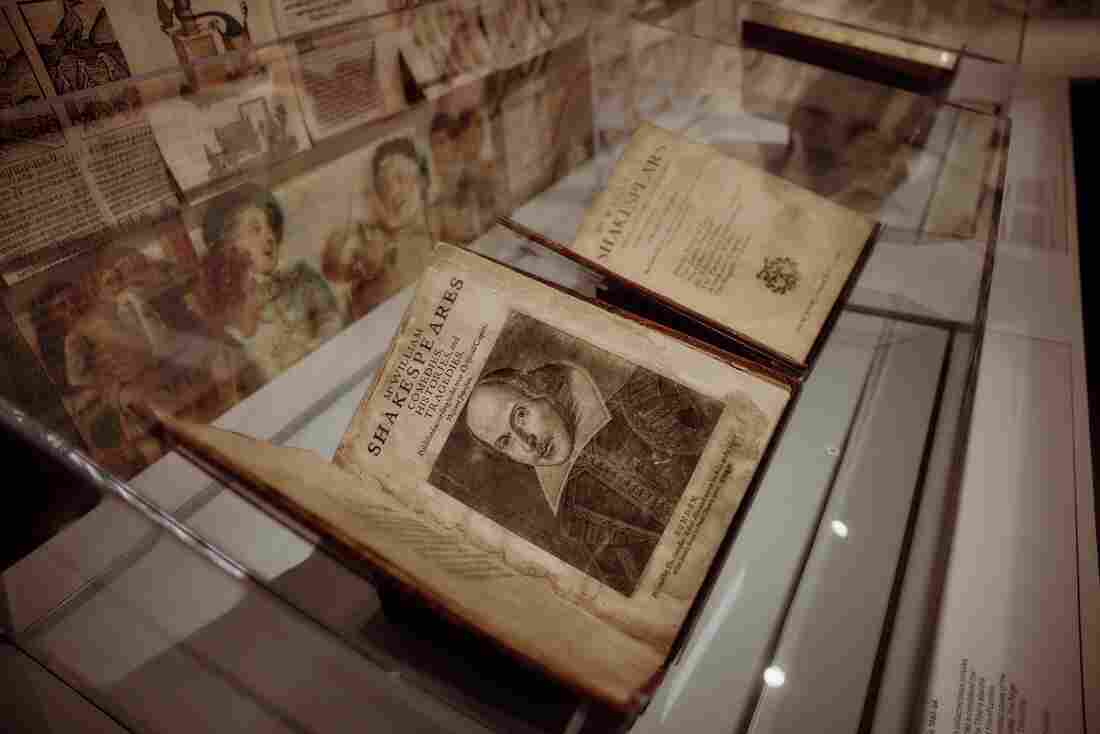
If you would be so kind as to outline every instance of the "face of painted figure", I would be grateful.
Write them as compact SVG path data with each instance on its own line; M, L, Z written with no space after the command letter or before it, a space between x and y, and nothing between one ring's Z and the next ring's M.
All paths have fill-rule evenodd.
M520 463L535 466L560 465L569 458L573 449L573 436L568 422L549 397L529 398L515 387L507 384L492 383L478 386L472 392L466 408L468 427L475 436L500 453Z
M456 172L464 166L479 160L481 156L483 141L483 129L481 116L476 109L468 108L455 116L440 117L431 135L433 158L437 173L445 177L450 173Z
M412 223L420 213L422 205L420 192L421 188L419 164L407 155L395 154L386 158L379 166L376 184L379 197L397 226L405 226Z
M239 211L235 218L232 236L233 245L249 256L254 273L271 275L278 267L279 245L266 211L261 207L250 205Z
M348 281L361 282L372 280L380 275L384 266L386 250L386 240L382 233L372 228L360 226L347 239L340 256L340 269Z

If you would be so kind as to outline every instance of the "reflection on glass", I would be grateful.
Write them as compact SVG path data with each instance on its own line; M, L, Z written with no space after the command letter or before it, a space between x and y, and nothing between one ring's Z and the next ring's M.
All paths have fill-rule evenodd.
M783 686L786 680L786 676L784 671L779 667L774 665L767 668L764 672L764 682L770 687L775 688Z
M839 520L833 520L831 523L832 532L837 536L841 538L847 538L849 533L848 526L843 522Z

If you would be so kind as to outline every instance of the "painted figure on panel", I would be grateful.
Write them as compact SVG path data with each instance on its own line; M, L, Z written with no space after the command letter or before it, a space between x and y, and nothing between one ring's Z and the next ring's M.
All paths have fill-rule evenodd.
M437 238L451 243L464 243L472 241L489 229L495 221L499 175L495 145L489 133L491 127L483 117L487 108L486 85L478 81L440 99L431 123L430 138L437 193L432 209L433 230Z
M283 210L271 193L256 186L245 186L231 192L214 204L206 214L203 229L208 251L202 262L203 275L198 301L203 317L242 343L269 380L294 364L340 330L343 320L334 295L324 278L305 261L288 266L280 261L284 222Z
M360 318L415 278L426 264L431 248L431 240L426 222L426 204L429 176L427 163L409 137L397 137L384 142L376 148L370 160L366 215L335 231L327 238L322 258L324 274L335 282L351 284L347 309L351 321Z

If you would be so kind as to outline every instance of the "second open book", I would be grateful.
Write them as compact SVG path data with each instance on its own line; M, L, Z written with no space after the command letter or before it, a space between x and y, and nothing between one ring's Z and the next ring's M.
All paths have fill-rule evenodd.
M180 441L230 471L346 551L363 558L450 618L478 630L519 657L587 693L623 709L636 709L659 679L723 540L758 473L812 352L877 225L813 195L657 128L643 127L632 142L569 252L646 297L730 335L752 349L744 353L719 351L669 329L571 294L461 248L441 244L419 283L380 372L343 438L333 466L315 455L164 417L164 424ZM771 352L775 362L751 357Z

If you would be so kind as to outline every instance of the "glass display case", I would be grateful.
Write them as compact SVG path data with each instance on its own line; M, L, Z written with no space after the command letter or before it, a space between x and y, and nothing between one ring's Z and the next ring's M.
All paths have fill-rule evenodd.
M903 731L924 717L929 658L985 323L1011 129L1005 112L1026 17L1006 3L911 3L569 2L557 0L445 0L421 3L227 2L5 4L0 20L7 94L0 119L0 267L5 281L3 427L97 493L100 501L3 573L2 621L10 641L125 728L156 732L238 729L253 731L752 731ZM409 604L292 518L209 476L172 452L133 406L151 400L183 416L330 457L379 367L435 239L454 242L587 296L600 296L602 279L534 241L570 242L634 129L644 120L669 128L883 222L884 228L815 363L750 501L736 520L660 685L637 717L618 715ZM746 44L740 28L750 7L763 5L950 52L957 63L936 88L918 94Z

